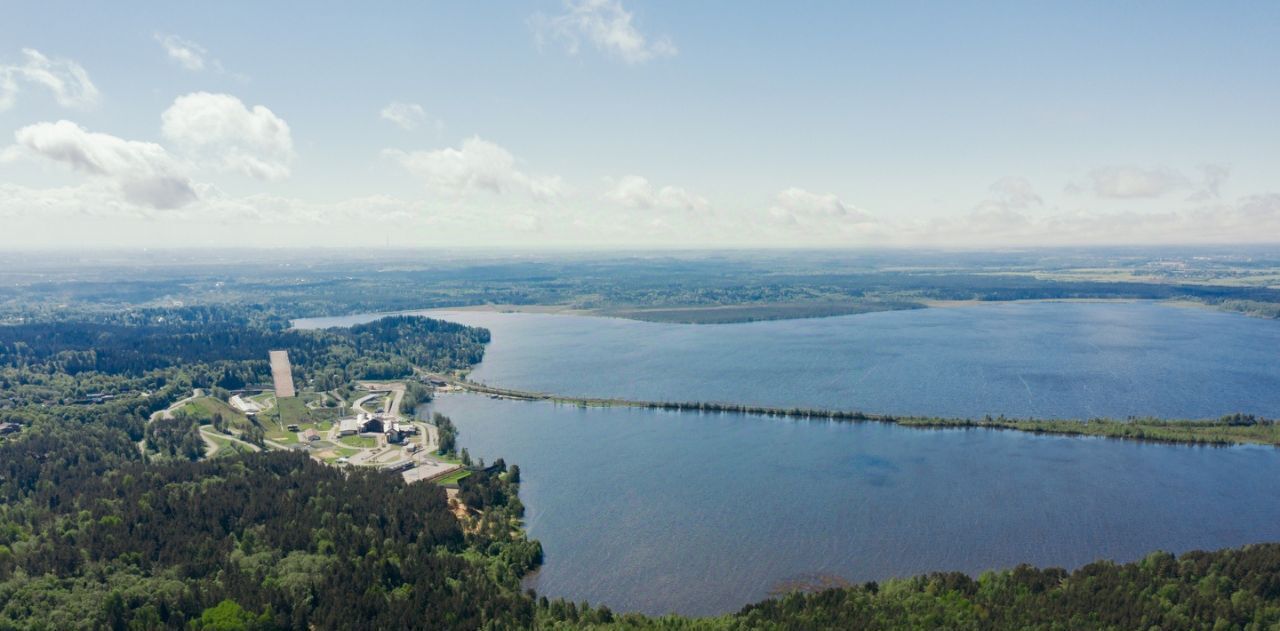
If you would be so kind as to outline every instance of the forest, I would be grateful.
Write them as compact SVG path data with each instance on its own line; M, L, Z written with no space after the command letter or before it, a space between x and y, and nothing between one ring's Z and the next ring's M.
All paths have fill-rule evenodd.
M267 350L287 349L297 379L325 391L357 380L401 378L412 374L414 367L440 371L464 369L481 360L489 331L423 317L393 316L353 327L303 331L280 328L235 317L236 309L219 309L215 318L191 318L192 312L208 317L207 310L158 310L131 323L90 320L37 322L0 326L0 409L33 404L71 404L93 394L121 395L159 390L174 379L194 387L237 389L270 381Z

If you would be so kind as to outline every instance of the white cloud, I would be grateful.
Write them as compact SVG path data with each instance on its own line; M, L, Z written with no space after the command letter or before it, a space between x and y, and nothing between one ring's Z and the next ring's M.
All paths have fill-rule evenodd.
M1189 201L1206 201L1219 199L1221 195L1221 189L1230 176L1231 170L1229 166L1217 164L1206 164L1201 166L1202 180L1201 189L1189 197Z
M460 196L479 191L494 193L522 192L542 201L561 197L565 192L564 184L559 176L543 177L528 175L517 168L515 157L503 147L476 136L462 142L459 148L447 148L429 151L415 151L385 150L384 155L395 159L410 173L422 179L429 191L449 195Z
M194 71L202 71L205 66L205 57L208 51L197 43L181 38L175 35L168 35L157 33L153 36L162 46L165 50L169 59L175 62L187 70Z
M579 52L582 40L586 40L598 49L619 57L629 64L641 63L657 58L675 56L678 51L674 43L667 37L651 39L640 32L632 23L633 15L624 8L619 0L565 0L565 13L552 17L537 14L530 19L540 46L547 37L560 41L569 53L575 55Z
M769 209L769 213L775 220L790 224L804 224L825 223L833 220L846 224L869 223L874 221L873 217L864 211L849 207L834 194L816 194L800 188L793 187L780 192L775 199L775 205Z
M989 187L992 197L981 203L978 207L997 205L1002 208L1016 209L1020 210L1043 205L1043 200L1036 192L1032 184L1026 178L1015 176L1009 176L999 179Z
M34 49L22 49L23 61L19 64L0 64L0 111L13 106L22 83L37 85L50 91L59 105L66 107L87 108L96 104L99 98L99 92L82 66L72 61L63 59L51 59Z
M987 226L1001 228L1010 225L1020 225L1028 221L1023 211L1036 207L1043 207L1043 199L1038 195L1029 181L1023 177L1010 176L999 179L989 187L990 196L979 203L965 221L972 226Z
M225 171L238 172L258 179L269 180L283 179L290 175L290 164L295 157L290 129L287 123L266 107L258 105L249 110L238 98L230 95L199 92L178 97L162 115L162 134L197 160Z
M418 104L393 101L380 111L380 117L406 130L414 130L426 124L429 120L427 114L422 106Z
M63 120L55 123L43 122L24 127L14 132L17 145L39 156L68 165L75 170L110 183L127 202L158 209L173 209L189 204L198 197L191 182L182 172L181 165L158 144L126 140L107 134L90 132L70 121Z
M1117 199L1147 199L1160 197L1172 192L1189 186L1189 180L1177 170L1166 168L1144 169L1132 166L1110 166L1095 169L1089 173L1089 187L1098 197ZM1074 185L1068 188L1069 192L1077 191L1081 187Z
M249 79L246 75L235 73L228 73L219 59L209 56L208 50L196 42L182 38L176 35L159 33L154 34L155 40L164 48L166 55L170 60L186 70L194 72L200 72L208 68L221 75L226 75L243 82Z
M657 189L645 178L637 175L627 175L618 179L604 195L605 199L633 208L656 208L673 210L706 211L711 205L707 199L679 187L667 186Z

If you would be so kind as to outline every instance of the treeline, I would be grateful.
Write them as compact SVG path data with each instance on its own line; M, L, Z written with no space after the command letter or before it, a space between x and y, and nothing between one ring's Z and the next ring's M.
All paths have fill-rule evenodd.
M415 366L442 372L469 367L481 360L489 335L488 330L420 317L396 316L352 327L310 331L276 330L265 326L228 322L230 310L218 310L219 319L206 325L190 317L178 323L160 322L125 324L110 322L56 321L0 326L0 408L55 404L101 402L103 397L138 396L163 389L172 381L181 381L195 387L233 390L270 381L268 350L287 349L299 383L313 382L316 389L331 390L361 379L388 379L412 376Z
M337 369L394 372L399 376L407 375L409 363L435 370L463 369L479 361L489 337L487 330L416 316L393 316L362 325L316 331L278 330L226 323L141 324L129 325L87 321L27 323L0 327L0 366L15 368L36 368L47 373L61 373L73 376L88 372L133 376L168 367L217 362L255 362L253 377L263 376L268 350L287 349L297 372ZM362 377L383 379L383 375L372 374ZM380 368L381 363L395 368Z
M1191 552L1178 556L1157 552L1135 563L1094 562L1070 573L1059 568L1039 569L1024 565L1007 571L989 572L975 579L960 573L940 573L812 594L797 594L747 607L723 625L730 629L897 629L920 628L977 629L1268 629L1280 624L1280 544L1268 544L1215 552Z
M958 572L938 573L810 593L799 592L748 606L736 614L710 618L648 617L634 614L616 615L607 608L561 602L539 601L538 624L539 629L598 629L710 631L888 630L909 629L990 630L1056 630L1125 631L1136 629L1273 629L1280 625L1280 544L1264 544L1213 552L1189 552L1179 556L1157 551L1134 563L1095 562L1071 572L1058 568L1038 568L1022 565L1009 570L987 572L976 578Z
M711 402L669 402L561 397L503 389L468 383L473 390L523 399L548 400L590 406L626 406L675 411L705 413L726 413L788 418L858 422L880 422L920 428L949 428L1002 429L1047 434L1092 436L1161 442L1215 445L1258 444L1280 446L1280 422L1250 414L1230 414L1215 420L1172 420L1144 417L1138 417L1121 420L1101 418L1081 420L1026 419L987 416L980 419L902 416L854 411L795 407L787 408Z
M535 603L519 591L517 578L529 565L519 554L506 552L510 538L492 539L483 528L466 533L449 509L443 489L431 484L406 485L397 475L362 469L342 470L318 464L299 454L274 452L201 462L143 463L108 445L96 445L122 460L99 470L63 468L61 478L23 487L6 475L0 485L11 498L0 516L0 628L96 629L101 628L200 629L202 619L239 619L238 628L285 629L427 629L529 628L534 621ZM33 460L50 448L35 436L0 446L0 461ZM505 471L476 483L496 485Z

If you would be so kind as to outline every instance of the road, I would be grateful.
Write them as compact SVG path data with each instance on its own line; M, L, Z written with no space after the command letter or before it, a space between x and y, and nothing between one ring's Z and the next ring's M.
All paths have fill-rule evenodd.
M173 411L181 407L193 399L203 396L203 390L198 388L193 390L193 394L178 401L172 404L166 408L152 413L147 422L152 422L160 418L169 419L174 418ZM146 455L146 439L138 440L137 446L142 454Z
M370 382L361 383L371 394L361 398L354 403L352 407L358 411L365 411L362 406L364 402L383 393L390 392L392 395L392 401L388 411L394 416L398 417L406 389L405 383L396 382L384 383Z
M244 446L254 452L258 452L263 449L258 446L231 435L226 435L207 431L202 425L199 430L202 437L208 445L212 446L212 451L206 453L205 458L211 458L217 452L220 447L212 437L215 437L237 443Z
M152 414L149 420L153 421L159 418L170 419L174 418L173 411L180 408L187 403L197 398L204 397L203 389L197 388L193 390L193 394L178 401L172 404L164 410L160 410Z

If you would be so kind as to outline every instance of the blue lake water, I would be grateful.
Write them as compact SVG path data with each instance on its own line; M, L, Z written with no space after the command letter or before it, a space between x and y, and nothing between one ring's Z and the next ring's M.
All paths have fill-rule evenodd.
M471 378L495 385L573 395L683 401L722 401L781 406L826 407L884 413L953 416L1001 415L1069 418L1146 416L1200 418L1240 412L1280 417L1280 322L1209 310L1140 303L1001 303L971 307L888 312L829 318L722 325L657 324L610 318L468 312L436 312L435 316L492 329L492 342ZM303 326L354 323L374 316L300 321Z
M544 543L547 561L529 585L546 595L607 604L615 610L709 614L735 610L788 580L830 575L857 582L938 570L980 571L1026 563L1074 567L1097 559L1134 560L1153 550L1212 549L1280 538L1280 450L1267 447L1191 447L981 430L922 430L870 423L858 424L618 408L591 409L454 394L439 397L428 409L451 415L472 455L521 465L529 534ZM494 340L473 378L497 385L574 394L850 408L881 412L949 415L1206 417L1240 410L1273 416L1280 412L1280 323L1209 311L1150 304L1054 303L894 312L825 319L708 326L653 324L611 319L518 314L456 313L443 318L490 327ZM301 326L342 325L372 319L373 315L299 322Z
M528 531L545 545L545 565L528 584L542 594L606 604L615 610L716 615L763 598L782 581L824 574L858 582L939 570L980 571L1026 563L1073 568L1097 559L1134 560L1157 548L1177 552L1280 540L1280 450L1268 447L1217 448L1161 445L1090 438L1050 437L996 430L921 430L888 425L786 420L726 414L694 414L622 408L589 408L493 399L477 395L455 394L440 396L430 407L453 418L460 431L459 443L490 463L498 456L521 467Z

